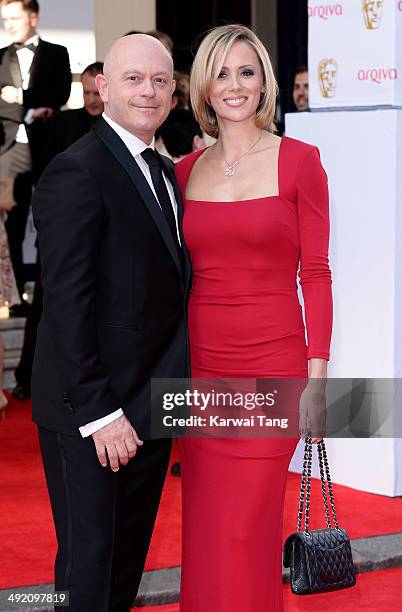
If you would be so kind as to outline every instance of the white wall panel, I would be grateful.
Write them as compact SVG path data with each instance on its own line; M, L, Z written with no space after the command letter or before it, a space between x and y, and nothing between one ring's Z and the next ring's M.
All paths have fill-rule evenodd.
M286 135L318 145L329 180L331 216L330 261L333 274L334 322L329 376L336 378L394 378L402 374L402 177L400 172L402 155L402 110L343 111L290 114L286 116ZM335 481L359 489L392 496L402 494L402 446L397 439L339 439L327 440ZM296 470L301 462L299 448L290 468ZM401 432L400 415L396 411L391 417ZM390 406L381 406L377 409L386 411Z

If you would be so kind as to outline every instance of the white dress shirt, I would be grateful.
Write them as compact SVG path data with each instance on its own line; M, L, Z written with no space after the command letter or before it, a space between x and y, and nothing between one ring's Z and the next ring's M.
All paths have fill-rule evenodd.
M34 56L34 52L30 49L26 48L21 48L16 51L22 78L22 89L26 90L28 87L30 76L30 71ZM16 142L26 144L28 143L28 138L25 126L24 124L20 124L16 136ZM28 40L23 44L33 44L36 48L39 43L39 35L35 35ZM24 118L26 123L31 123L32 119L32 109L29 109Z
M117 134L121 139L128 149L144 175L152 191L157 199L150 172L149 167L141 155L141 154L147 147L154 149L154 140L148 145L119 125L104 113L102 117ZM87 437L112 422L116 419L124 414L121 408L100 419L91 422L78 428L83 438ZM180 238L178 229L177 204L174 194L173 188L163 172L164 178L174 212L179 243L180 243Z

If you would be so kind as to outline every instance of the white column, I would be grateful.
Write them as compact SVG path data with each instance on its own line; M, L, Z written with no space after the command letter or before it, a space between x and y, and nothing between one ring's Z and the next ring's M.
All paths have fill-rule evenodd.
M114 40L131 30L146 31L156 28L156 0L118 0L118 2L114 2L110 0L95 0L95 26L96 52L98 60L103 60L108 49Z

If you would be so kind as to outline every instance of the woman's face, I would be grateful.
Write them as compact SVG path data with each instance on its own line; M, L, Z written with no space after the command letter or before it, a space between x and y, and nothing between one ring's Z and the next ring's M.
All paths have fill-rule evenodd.
M263 76L260 61L254 49L246 41L237 41L226 55L224 63L219 74L212 80L209 91L209 101L216 114L218 122L227 121L239 122L246 121L255 116L263 87Z

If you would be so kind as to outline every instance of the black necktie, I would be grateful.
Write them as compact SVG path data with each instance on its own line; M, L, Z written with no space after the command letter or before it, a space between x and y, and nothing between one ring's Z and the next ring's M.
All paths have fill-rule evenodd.
M36 46L32 43L28 44L20 43L14 43L14 48L17 50L25 48L30 50L34 52L36 51Z
M152 182L161 208L166 218L172 234L179 257L181 265L183 264L183 254L178 240L176 222L172 204L162 172L162 166L158 155L152 148L147 148L140 154L149 166Z

